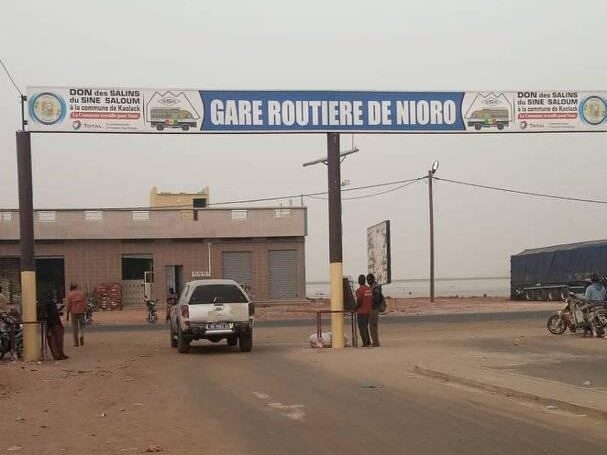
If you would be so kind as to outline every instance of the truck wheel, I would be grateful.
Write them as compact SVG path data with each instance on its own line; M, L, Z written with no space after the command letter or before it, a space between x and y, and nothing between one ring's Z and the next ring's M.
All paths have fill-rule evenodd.
M238 337L234 336L231 336L227 338L227 342L228 346L234 347L235 346L238 344Z
M569 289L565 287L566 288L562 288L560 292L560 296L562 300L566 300L569 296Z
M482 126L480 125L482 124L476 123L474 125L475 130L479 131L480 129L481 131Z
M529 290L526 290L524 296L525 296L525 300L529 301L533 300L534 294L533 296L533 291Z
M254 331L251 330L244 332L239 335L239 347L241 352L249 352L252 350L253 340L253 332Z
M538 289L536 296L536 300L542 301L546 301L547 299L547 291L543 289L539 290Z
M554 301L558 299L557 294L557 290L555 289L550 289L548 290L547 291L547 300L550 301Z
M188 131L189 129L189 125L185 124L186 125L182 125L182 130L184 131Z
M163 131L164 127L164 125L160 124L159 123L156 127L157 130L159 131Z
M503 130L504 128L504 124L502 122L498 122L497 125L497 129L499 130Z
M169 328L170 340L170 344L171 348L177 348L178 344L177 340L172 330L170 329Z
M179 353L188 353L190 350L190 346L191 340L182 334L181 329L178 333L177 340L177 349Z

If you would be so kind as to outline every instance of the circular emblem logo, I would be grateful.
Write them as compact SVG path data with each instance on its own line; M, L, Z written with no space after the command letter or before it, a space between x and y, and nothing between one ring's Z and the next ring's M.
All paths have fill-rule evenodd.
M46 92L35 95L30 101L30 112L34 120L45 125L52 125L59 122L65 118L66 112L66 104L62 97L49 92Z
M591 125L598 125L604 121L607 115L607 106L604 100L597 96L592 96L585 99L582 103L580 107L580 113L582 117L585 122Z
M72 123L72 126L75 131L76 130L80 129L82 124L80 120L77 120Z

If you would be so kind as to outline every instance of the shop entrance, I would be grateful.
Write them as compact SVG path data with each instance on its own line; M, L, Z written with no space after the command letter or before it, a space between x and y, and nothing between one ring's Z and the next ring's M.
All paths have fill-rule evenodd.
M166 285L166 289L167 295L170 288L172 288L175 292L179 294L183 285L183 265L168 265L165 267Z
M152 255L147 255L122 255L122 300L124 305L143 304L144 300L144 280L146 272L153 272L153 260Z

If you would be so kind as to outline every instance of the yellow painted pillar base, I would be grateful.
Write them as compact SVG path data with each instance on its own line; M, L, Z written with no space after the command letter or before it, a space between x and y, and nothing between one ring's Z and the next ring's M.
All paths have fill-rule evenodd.
M343 263L330 263L330 286L331 308L332 311L343 311L344 307L343 300ZM332 347L339 349L344 348L345 344L344 339L344 314L331 314L332 340Z
M36 292L36 277L34 271L23 271L21 274L22 296L22 320L25 322L33 322L37 321ZM23 333L23 341L24 345L23 358L24 361L35 361L39 360L38 328L36 324L24 324Z

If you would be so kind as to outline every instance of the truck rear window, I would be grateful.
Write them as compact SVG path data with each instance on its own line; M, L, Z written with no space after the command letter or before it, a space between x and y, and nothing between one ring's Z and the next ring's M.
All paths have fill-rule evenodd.
M208 285L198 286L193 292L189 302L190 305L220 303L247 303L248 301L246 297L236 286L230 285L223 285L219 284L217 285Z

